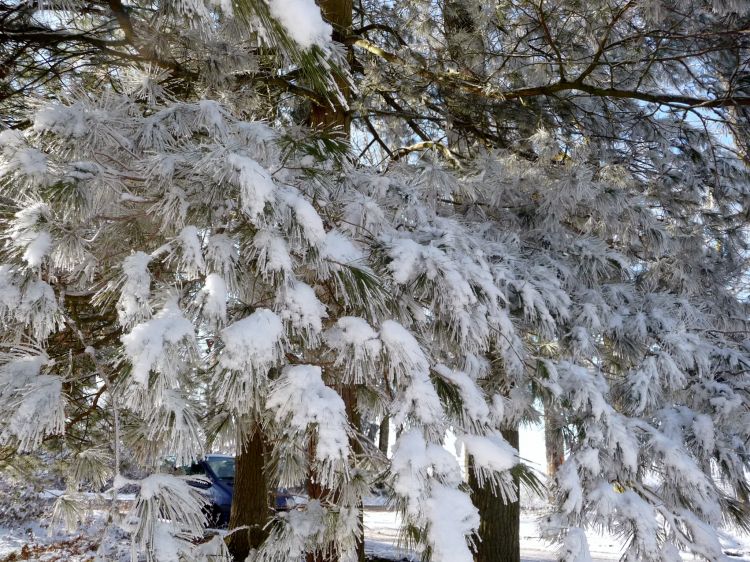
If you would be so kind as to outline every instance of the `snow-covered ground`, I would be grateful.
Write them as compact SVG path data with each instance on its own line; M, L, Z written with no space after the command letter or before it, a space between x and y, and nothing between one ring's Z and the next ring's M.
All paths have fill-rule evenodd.
M395 560L419 560L417 554L399 546L399 515L389 511L366 510L364 519L367 553L381 558ZM524 511L521 517L521 535L522 559L526 562L552 562L556 560L556 547L547 543L540 538L537 526L538 512ZM613 536L588 533L588 539L593 562L617 562L622 554L621 542ZM725 552L731 556L730 560L743 561L750 561L750 536L737 539L727 535L724 542ZM691 556L685 555L684 560L692 560Z
M0 527L0 562L8 562L16 560L26 560L42 562L81 562L91 560L99 538L99 528L95 520L84 532L71 534L59 532L50 535L44 523L38 522L17 527ZM376 507L366 509L364 518L367 554L378 558L397 561L419 561L419 554L402 546L399 539L399 516L394 512ZM521 521L522 559L526 562L551 562L556 560L556 546L548 544L539 537L537 522L539 512L523 511ZM614 562L619 560L621 553L621 544L615 537L590 533L588 537L593 562ZM732 560L750 562L750 537L735 539L727 535L724 542L725 550ZM684 560L691 560L690 556L685 556Z
M23 560L43 562L84 562L92 559L101 533L101 523L105 515L104 511L95 512L82 532L70 534L58 531L50 534L46 522L38 521L11 527L0 527L0 562ZM369 556L387 560L412 562L419 560L419 553L404 547L400 542L398 514L388 509L383 497L373 496L366 499L364 521L367 552ZM543 511L539 509L545 501L522 493L521 540L523 562L552 562L556 560L556 546L547 543L540 537L537 522ZM543 434L539 427L526 427L520 432L520 455L525 462L542 473L544 469L545 457ZM618 538L606 534L588 533L589 545L593 562L614 562L619 560L622 553L622 544ZM722 543L730 561L750 562L750 536L735 537L725 533ZM41 495L40 500L50 501L61 494L61 490L48 490ZM117 494L124 507L134 500L135 494ZM446 448L455 452L454 442L450 435L446 442ZM84 494L94 502L102 497L96 494ZM297 502L304 503L306 498L299 497ZM691 556L685 555L684 560L692 560Z

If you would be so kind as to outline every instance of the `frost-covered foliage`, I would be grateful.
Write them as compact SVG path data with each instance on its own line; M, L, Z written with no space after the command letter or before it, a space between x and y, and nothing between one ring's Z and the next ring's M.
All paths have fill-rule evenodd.
M281 561L305 552L332 549L349 558L362 531L357 514L362 495L366 492L350 442L363 440L339 392L343 385L366 389L371 399L358 401L358 410L391 415L402 436L396 449L406 452L417 438L438 464L404 471L397 462L389 472L412 525L422 530L436 561L470 559L469 541L479 519L462 487L460 465L440 444L447 428L453 425L475 452L485 477L506 488L517 455L499 436L477 376L462 373L465 353L502 349L510 364L523 351L511 320L504 280L510 275L520 283L528 274L525 261L503 266L483 250L485 239L460 222L440 216L429 204L402 205L405 197L416 202L419 188L403 168L389 177L346 167L326 157L309 160L309 141L291 132L240 121L216 103L207 128L206 103L178 103L165 100L145 106L129 97L112 95L43 107L30 134L13 142L11 158L32 150L44 156L47 173L32 176L15 169L2 177L6 185L22 194L7 226L12 241L27 200L41 210L49 240L38 260L29 260L11 244L3 270L17 302L36 284L55 279L49 306L26 319L9 310L3 325L8 338L26 333L41 350L51 345L51 337L71 338L71 350L84 344L91 388L112 385L108 401L124 421L122 444L153 468L169 454L181 465L200 455L207 428L196 421L206 415L234 420L228 427L240 427L248 417L259 420L272 445L272 480L288 487L315 481L323 488L303 513L280 516L258 557ZM69 397L59 391L74 358L54 363L42 353L17 349L4 369L24 374L1 394L8 404L24 404L3 420L3 440L21 449L35 447L46 437L62 434ZM156 559L186 555L202 525L200 510L172 477L156 475L140 482L139 500L123 524L132 533L134 549ZM107 340L68 294L91 296L110 325ZM70 208L56 190L74 190L87 204ZM92 171L90 176L71 178L71 161ZM368 212L394 218L365 227ZM559 298L539 288L536 305ZM431 495L413 503L413 489L431 490ZM66 246L75 243L83 260L70 258ZM385 472L382 458L373 452L365 454ZM443 229L443 243L433 244L435 229ZM218 437L230 443L237 437L231 432ZM440 514L449 512L457 518L447 522ZM100 139L110 139L103 153Z
M505 498L515 496L507 473L517 462L515 452L497 432L532 407L532 383L559 402L571 428L571 454L557 476L561 512L550 520L550 530L581 527L595 520L631 536L630 555L653 560L670 544L712 557L709 536L745 490L747 413L744 394L748 351L729 336L742 328L742 309L726 286L714 285L710 297L704 291L715 255L690 252L705 233L670 235L668 207L662 216L648 211L636 180L605 168L594 173L583 152L564 164L525 161L500 153L487 156L465 175L401 164L385 175L337 166L328 160L298 161L308 141L215 111L212 129L204 126L205 103L169 103L143 107L123 96L46 106L33 132L13 142L11 157L25 150L45 155L47 174L6 173L3 180L37 208L51 237L37 261L14 249L14 233L37 222L19 205L8 220L9 248L3 270L13 304L51 278L49 306L20 317L10 308L4 318L4 334L34 338L34 348L19 347L5 359L3 441L24 450L63 430L66 395L60 391L69 359L55 364L43 352L51 334L72 333L79 346L89 336L73 318L78 312L64 295L92 293L119 330L120 354L113 354L112 341L86 351L95 378L116 377L115 398L133 426L124 436L146 464L174 454L182 464L199 455L205 430L196 423L207 403L213 404L211 415L260 419L273 445L274 481L291 487L313 479L323 487L305 513L279 517L260 558L283 561L300 553L332 548L351 557L360 529L355 513L363 487L352 477L355 460L349 441L358 433L337 390L353 383L376 393L377 401L361 401L357 407L390 414L400 433L387 476L410 525L420 529L435 561L471 559L469 546L479 518L462 486L458 461L439 445L450 426L473 457L479 481L489 480ZM200 507L188 513L189 502L167 516L180 524L164 528L150 505L159 494L185 493L158 478L159 487L144 481L132 519L134 544L158 559L165 544L187 553L200 526ZM424 177L440 173L454 198L470 192L478 203L459 214L425 194L435 186ZM648 257L658 239L660 256L681 256L692 283ZM71 209L49 194L48 185L74 190L91 203ZM71 161L87 163L94 176L74 180L66 173ZM480 356L494 354L503 365L504 377L493 376ZM80 246L84 261L58 258L72 242ZM522 220L517 210L528 202L537 199L536 212ZM531 353L546 341L558 347L553 355ZM74 137L65 127L83 121L87 128ZM578 534L564 540L567 550L585 540ZM113 139L105 156L98 145L100 138ZM170 542L154 538L175 531ZM161 129L159 140L143 132Z
M557 407L564 422L568 454L553 483L558 502L545 527L565 560L587 561L586 527L605 526L625 539L630 560L672 560L678 548L718 560L717 527L744 513L750 440L748 312L742 287L750 196L747 171L707 133L663 110L647 113L641 100L614 96L616 106L560 97L561 107L463 105L484 111L477 123L494 147L453 145L462 160L398 157L384 168L357 163L342 142L312 131L249 120L254 103L241 104L219 86L260 61L226 57L202 99L175 96L150 79L90 95L79 94L38 107L27 130L0 132L1 234L5 243L0 258L0 445L24 453L72 433L84 444L70 473L70 490L118 475L121 447L153 475L134 483L141 490L131 513L118 523L132 536L133 555L158 560L208 557L195 540L203 530L202 504L183 481L157 472L166 455L185 465L201 455L207 440L233 446L256 422L269 444L266 461L271 486L307 486L312 498L304 510L276 515L256 560L287 562L306 553L351 560L361 533L359 502L376 476L387 483L412 535L422 541L435 562L469 561L480 518L465 489L458 460L441 446L449 427L471 457L477 481L508 501L517 494L509 472L520 460L500 432L532 416L537 397ZM302 31L297 25L312 1L247 3L263 38L281 47L296 39L318 63L331 29L320 20ZM501 81L484 89L548 85L551 70L580 71L591 85L600 70L572 62L521 66L509 55L513 77L472 60L453 60ZM196 41L229 36L234 6L221 2L222 18L204 3L178 2L162 18L186 17L197 28ZM390 419L398 436L391 460L369 447L355 418ZM444 44L431 20L433 3L407 2L403 12L422 25L417 46L442 65L432 47ZM480 3L471 35L507 25L533 29L535 19L501 1L509 20L500 23ZM456 128L465 122L452 106L454 79L467 69L436 75L432 66L412 75L437 79ZM592 9L593 25L575 27L566 59L597 45L586 37L611 11ZM540 33L497 36L492 48L534 48ZM611 27L614 35L643 20L625 16ZM495 110L510 134L481 122ZM710 162L694 153L710 146ZM298 50L290 58L304 70ZM114 440L112 455L101 453Z

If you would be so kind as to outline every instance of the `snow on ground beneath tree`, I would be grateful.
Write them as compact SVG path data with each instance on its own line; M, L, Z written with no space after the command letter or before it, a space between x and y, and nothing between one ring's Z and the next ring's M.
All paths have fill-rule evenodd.
M418 562L421 553L404 547L401 542L399 533L400 517L396 512L366 508L364 516L365 537L366 541L365 547L368 557L383 560ZM522 561L527 562L552 562L557 560L557 545L551 545L540 537L537 521L543 512L538 511L522 511L520 529ZM612 535L587 532L592 562L618 562L623 552L622 542ZM733 560L745 562L750 561L750 536L734 537L726 533L722 540L725 553L729 556L728 560ZM698 560L683 553L683 561Z
M33 562L47 562L58 561L81 562L92 559L100 537L102 523L106 517L106 510L96 510L83 527L74 533L51 530L44 520L32 520L12 526L0 526L0 562L23 559ZM421 553L402 547L399 531L400 516L395 512L374 506L365 509L364 520L366 553L369 559L405 562L418 562ZM534 510L524 510L521 515L520 535L523 562L552 562L556 560L556 545L550 545L539 537L537 521L542 512ZM587 532L592 562L617 562L621 554L621 543L612 535L601 535ZM729 556L728 560L739 562L750 562L750 536L735 537L725 534L722 541L725 553ZM129 559L128 540L124 534L120 539L116 550L123 553L122 561ZM132 500L132 494L117 494L123 501L123 509L128 506L127 500ZM683 555L684 561L695 560L689 556ZM56 494L51 490L44 495L50 497ZM219 533L224 534L224 530L211 530Z

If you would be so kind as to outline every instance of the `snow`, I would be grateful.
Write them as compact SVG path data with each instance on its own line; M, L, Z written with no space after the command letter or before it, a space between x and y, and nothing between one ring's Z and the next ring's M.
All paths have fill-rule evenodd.
M72 534L50 527L48 521L32 520L10 526L0 526L0 558L7 557L14 553L18 556L25 545L32 553L30 562L59 559L80 562L91 559L92 553L86 550L86 545L91 544L94 549L100 538L106 513L103 509L94 509L92 520ZM367 555L397 562L418 562L421 558L421 550L413 550L406 546L401 533L402 518L399 512L372 506L364 511L365 548ZM522 562L559 562L558 555L564 551L559 545L549 543L541 538L538 526L539 519L544 516L544 512L523 510L521 514L520 530ZM622 540L610 534L574 528L565 545L572 552L578 552L585 538L591 562L619 562L623 551ZM750 536L734 537L722 532L723 551L735 562L750 562ZM315 523L304 516L305 512L294 511L287 515L295 518L294 527L304 536L315 529ZM673 547L662 551L663 556L669 552L673 555L664 557L665 562L691 561L697 558L679 552ZM120 505L124 507L133 502L136 497L131 494L118 494ZM50 490L42 494L42 498L59 496L61 491ZM208 548L220 547L215 537ZM83 494L90 500L95 500L96 494ZM82 545L83 552L77 552L75 547ZM588 558L568 558L580 562ZM309 524L314 524L310 529L301 528ZM220 542L223 532L216 535ZM128 552L127 546L120 551Z
M224 347L219 358L219 363L223 368L238 371L249 369L258 372L265 372L281 357L281 342L284 334L282 321L275 313L267 309L259 308L249 316L230 325L221 331L221 338L224 343Z
M140 491L125 525L131 533L132 544L147 554L147 560L176 562L181 558L177 555L182 551L190 552L189 548L191 539L196 539L203 535L201 531L190 532L191 529L202 530L205 522L203 507L207 500L194 487L189 486L188 480L165 474L153 474L140 481ZM177 520L182 525L174 525Z
M400 324L389 319L381 324L380 337L383 344L385 362L389 373L400 390L392 405L391 412L394 417L393 421L397 426L412 418L427 426L434 425L439 426L444 417L442 404L429 377L430 363L416 338Z
M498 434L484 436L464 434L458 437L458 441L464 445L468 454L472 456L475 464L487 470L492 471L500 472L509 470L518 463L518 451L514 448Z
M201 291L203 304L202 313L210 321L223 324L226 320L227 306L227 288L224 279L219 275L214 272L206 276L205 282Z
M62 400L62 380L54 375L42 374L42 368L53 365L45 353L36 355L6 355L0 367L0 404L8 413L7 423L0 427L0 444L12 443L14 439L18 440L20 451L30 451L39 445L45 436L64 433L64 404Z
M336 354L335 367L345 367L348 376L347 381L359 384L366 380L369 375L380 376L373 373L375 362L380 355L382 344L377 333L366 320L358 317L345 316L338 319L336 323L325 332L325 340L327 344Z
M290 324L294 332L305 334L309 341L314 341L322 329L322 321L327 315L325 306L317 297L313 288L301 281L293 280L280 291L277 298L277 305L279 309L279 315L282 319Z
M230 154L228 163L238 171L238 184L241 190L241 199L242 209L254 223L264 211L266 203L273 202L276 187L269 173L256 161L248 157L237 154Z
M153 319L135 326L131 332L121 337L125 352L133 365L132 376L137 383L145 386L148 382L150 370L163 370L170 357L166 352L166 347L177 345L181 340L194 340L194 331L192 323L184 317L175 297L169 299Z
M199 109L195 124L198 127L204 128L209 135L214 134L223 139L227 133L227 124L226 119L229 115L227 110L221 104L214 100L202 99L197 102Z
M351 239L341 232L333 230L326 234L323 251L323 257L338 264L345 265L361 261L363 257L362 251L357 247Z
M5 129L0 132L0 148L7 150L23 146L25 142L24 137L21 131L13 129Z
M206 253L206 261L213 270L222 276L229 286L234 275L236 265L239 259L239 254L236 241L222 233L217 233L210 236L207 244Z
M421 262L422 252L422 246L410 239L404 238L393 242L389 253L392 260L388 265L389 270L391 271L394 282L401 285L407 284L415 279L419 272L418 264Z
M428 542L432 548L432 559L436 562L473 562L473 556L467 544L467 538L478 529L480 521L479 513L467 494L454 488L443 486L437 486L432 491L430 496L425 502L425 514L430 526L428 532Z
M460 371L453 370L442 364L439 364L434 366L434 371L442 377L455 385L460 394L463 408L471 420L480 423L488 423L490 416L490 409L481 390L476 383L467 374Z
M384 346L391 374L397 376L411 376L415 373L428 374L430 365L421 347L411 332L395 321L387 320L381 324L380 336Z
M337 392L323 383L320 367L311 365L295 365L284 369L280 378L274 385L266 402L266 407L274 413L276 421L283 427L289 426L299 432L305 432L312 423L317 427L317 436L315 448L315 456L319 461L347 459L349 447L347 431L348 421L344 402Z
M16 247L24 250L22 258L30 267L35 268L39 267L44 259L48 254L52 245L52 239L48 231L40 225L50 220L50 211L45 203L34 203L16 213L10 231L10 238Z
M571 553L581 552L582 558L568 558L578 562L620 562L623 550L622 539L611 534L573 528L564 547L549 542L541 538L538 523L545 513L537 511L522 511L520 528L521 548L521 557L523 562L559 562L558 556L569 548ZM397 512L377 509L365 509L364 518L365 540L366 553L389 560L400 561L408 560L416 562L421 558L420 550L411 550L404 545L401 533L402 516ZM731 559L740 562L750 561L750 536L744 536L738 539L730 536L724 536L724 551L731 554ZM681 553L682 558L675 559L687 561L698 559L685 553ZM665 558L670 562L673 558ZM586 558L587 553L591 558Z
M120 195L120 202L127 202L142 203L147 201L147 199L143 197L131 194L123 191Z
M20 176L27 178L37 183L43 183L47 175L48 169L46 156L39 150L32 148L26 148L14 147L18 149L14 151L7 150L10 156L4 164L0 165L0 177L15 172ZM3 143L0 139L0 147Z
M323 20L320 9L313 0L267 0L272 16L277 19L291 37L295 41L303 48L307 49L315 45L323 48L331 41L332 27Z
M41 340L47 337L56 327L57 302L53 288L47 283L39 279L34 279L26 283L20 302L15 310L15 317L20 321L31 325L35 337Z
M38 232L33 236L28 239L25 250L23 254L22 259L27 262L30 267L39 267L42 263L43 259L47 256L52 245L51 237L47 231L42 230Z
M38 447L45 436L64 433L65 423L64 401L62 399L62 380L59 376L39 374L31 379L20 392L16 400L11 400L8 404L12 413L9 420L7 429L0 434L0 443L8 443L10 434L19 441L18 451L31 451Z
M189 225L183 228L179 234L179 238L182 254L180 266L189 277L194 277L205 271L205 263L202 251L202 246L197 227Z
M460 467L454 455L438 444L427 442L418 429L413 429L404 433L398 438L394 447L391 462L391 471L395 475L393 489L396 494L406 500L406 509L410 516L419 518L422 510L424 500L428 497L431 484L433 479L457 487L463 480Z
M0 266L0 305L2 312L1 316L12 313L18 305L21 299L21 292L16 282L14 272L11 266L4 264Z
M394 400L390 409L393 416L393 423L398 426L412 420L427 425L432 425L439 427L445 416L440 399L427 373L416 371L408 380Z
M304 237L311 246L318 246L324 242L326 238L326 234L322 219L312 204L295 189L289 186L286 186L279 191L279 198L286 203L293 212L296 221L300 227Z
M261 272L267 276L277 272L289 273L293 270L292 261L285 239L272 230L259 230L253 238L253 244Z
M570 528L568 532L558 554L561 562L591 562L591 555L589 551L588 542L584 531L579 528Z
M33 128L35 132L42 133L52 133L57 134L63 137L81 138L89 133L89 125L86 118L86 113L82 111L82 107L75 105L68 107L60 103L52 103L42 108L34 114L34 121Z
M534 417L534 392L541 387L564 407L564 423L577 430L566 433L569 457L556 477L564 513L554 520L571 560L588 560L596 550L584 540L590 526L636 532L628 558L662 556L663 526L684 532L679 543L714 559L721 556L713 529L695 516L717 523L722 512L710 460L717 457L729 487L742 484L745 437L743 379L716 375L744 370L744 364L712 348L733 345L733 307L721 308L724 286L714 301L677 285L697 286L690 272L699 271L708 282L713 249L662 203L667 244L693 243L707 259L674 260L648 241L649 222L617 225L616 213L632 219L639 209L624 201L610 211L590 207L585 198L608 192L607 185L586 185L597 171L587 155L575 163L582 175L568 175L569 163L515 162L519 176L533 165L530 187L504 185L502 175L487 182L499 194L484 198L476 181L477 205L441 205L419 199L437 192L433 185L416 188L407 161L386 172L393 186L373 203L384 218L376 235L342 225L341 212L355 186L348 169L317 183L300 173L298 157L273 144L227 157L226 150L249 150L234 137L233 117L216 102L176 103L143 112L113 94L114 104L81 99L77 107L42 110L35 126L60 133L56 139L38 138L49 152L51 172L65 174L72 158L102 155L108 169L93 183L95 224L81 218L90 278L52 269L36 272L68 222L79 219L56 199L16 213L9 244L15 269L0 270L6 346L66 344L61 340L43 341L62 319L54 304L67 290L97 290L91 279L109 279L124 253L106 241L125 232L144 249L164 242L180 259L167 259L157 268L159 288L193 296L207 271L200 304L207 321L190 306L192 322L183 316L175 297L152 319L149 257L135 254L124 263L118 312L125 331L122 341L136 384L121 385L124 399L138 393L143 409L126 402L128 417L148 443L177 449L182 460L190 457L186 444L200 442L204 428L192 419L187 402L225 406L222 391L236 402L221 413L237 419L266 405L278 419L267 419L274 443L302 453L312 434L318 437L317 462L335 466L329 473L343 520L358 490L347 459L349 428L340 396L324 383L320 366L296 365L278 373L286 362L311 361L346 374L356 382L386 378L360 392L368 418L390 414L398 440L393 456L393 474L410 523L423 529L436 559L468 560L467 537L478 523L464 491L460 464L445 449L445 430L450 426L483 470L506 473L518 456L490 427ZM22 449L60 428L60 380L38 373L3 389L4 441L20 440ZM464 354L500 350L512 388L506 399L493 395L491 407L474 378L483 365L459 370ZM315 31L320 15L312 0L269 0L269 5L293 36ZM124 221L99 218L99 209L115 201L123 183L141 186L149 200L162 200L153 209L128 207ZM209 354L191 353L195 331L207 336L226 320L228 294L238 299L236 308L268 306L225 328ZM2 135L4 164L11 163L14 175L43 173L38 154L25 150L17 134ZM330 281L329 272L352 262L371 267L379 290L365 291L357 303L344 275ZM160 515L144 537L172 547L156 556L170 560L186 542L171 536ZM185 375L157 393L140 388L165 370ZM436 391L453 385L465 405L461 413L443 405ZM426 165L422 180L445 176L451 194L462 184L436 165ZM152 150L137 149L145 116L155 124ZM615 246L643 261L636 266L596 265L616 259ZM558 368L533 369L537 354L556 358ZM333 315L323 348L319 347L326 311ZM119 355L114 347L100 355L115 368ZM169 241L163 240L188 217L193 223ZM613 365L631 381L629 388L610 375ZM230 233L213 252L214 230ZM300 463L298 482L308 474L304 454ZM81 396L98 396L99 380ZM93 168L72 163L86 179ZM623 288L601 289L601 284L621 283ZM340 314L369 314L368 321ZM532 215L512 210L532 205ZM111 392L99 405L113 406ZM325 225L315 209L326 209ZM640 232L642 248L632 249ZM668 546L663 557L676 558Z
M151 310L149 303L151 279L148 267L152 257L144 252L135 252L123 260L122 268L125 279L117 305L118 316L120 324L124 327L128 327L150 316Z

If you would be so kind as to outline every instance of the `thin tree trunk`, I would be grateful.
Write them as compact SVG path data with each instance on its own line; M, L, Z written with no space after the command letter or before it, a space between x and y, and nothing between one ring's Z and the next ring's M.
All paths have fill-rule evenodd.
M263 436L257 424L251 437L236 457L234 488L229 525L229 530L238 529L227 537L227 546L234 560L244 562L251 549L258 548L267 536L264 528L270 517L268 482L264 468L264 449Z
M355 430L359 431L361 424L361 417L357 405L357 389L355 385L349 384L342 387L340 392L345 404L348 420ZM364 511L362 502L360 500L358 516L361 532L357 545L357 558L358 562L365 562L364 535ZM358 441L351 439L350 444L352 454L357 455L361 454L362 450Z
M379 430L379 434L378 445L380 451L387 457L388 452L390 428L389 417L387 414L385 414L380 424Z
M472 469L473 461L469 456L467 463L469 468L468 473L468 479L473 503L478 508L481 519L479 530L480 541L475 548L476 553L475 558L476 562L520 562L520 501L505 504L501 498L493 494L489 486L479 486ZM519 442L519 433L517 429L501 431L503 436L513 447L518 448ZM516 475L514 482L517 495L519 491L520 481Z
M545 441L547 468L547 476L550 478L554 477L559 467L564 461L564 448L563 421L556 406L548 401L545 401L544 410L544 419Z

